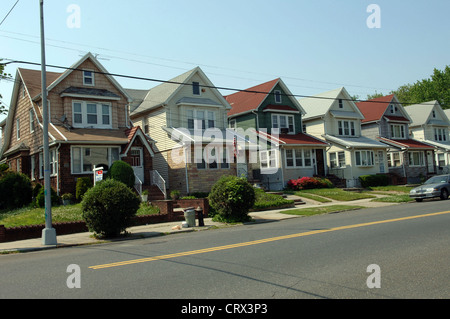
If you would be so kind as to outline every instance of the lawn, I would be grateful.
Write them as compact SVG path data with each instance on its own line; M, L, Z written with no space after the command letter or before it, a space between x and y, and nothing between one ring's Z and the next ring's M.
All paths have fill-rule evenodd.
M339 201L351 201L361 199L370 198L374 198L376 197L367 193L362 193L347 191L337 188L321 188L319 189L310 189L298 191L294 192L294 194L300 197L306 195L305 197L310 194L327 198ZM313 199L315 198L310 198Z
M364 206L341 205L333 205L329 206L323 206L307 208L303 208L283 211L281 211L281 213L291 215L311 216L313 215L320 214L333 213L358 209L365 208Z
M388 186L383 186L369 187L368 190L379 192L389 192L391 195L391 192L408 193L409 193L412 188L415 188L412 186L408 186L394 185L390 185Z
M415 200L409 196L409 194L389 194L389 196L378 198L377 198L370 201L383 202L390 202L395 203L410 202Z
M11 211L0 211L0 224L3 224L6 228L12 227L30 225L36 225L45 224L44 208L38 208L26 207L24 208L18 209ZM65 222L82 221L81 203L77 204L62 206L58 206L52 207L52 222ZM136 215L150 215L158 213L159 209L143 204L142 203Z

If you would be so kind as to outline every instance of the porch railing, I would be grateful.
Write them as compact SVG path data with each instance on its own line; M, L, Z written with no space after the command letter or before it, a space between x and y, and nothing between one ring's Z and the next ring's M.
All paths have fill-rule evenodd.
M151 185L156 185L161 191L164 195L164 198L167 199L166 184L165 180L164 179L157 170L151 170L150 173L150 179Z
M135 182L134 186L139 195L140 196L142 192L142 182L136 174L135 175Z

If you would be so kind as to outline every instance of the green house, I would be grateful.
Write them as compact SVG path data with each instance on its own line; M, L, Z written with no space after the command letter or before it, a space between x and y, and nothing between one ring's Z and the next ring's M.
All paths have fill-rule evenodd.
M232 107L228 114L228 121L229 127L236 130L255 131L259 144L265 146L258 149L258 163L249 165L248 170L252 172L250 179L258 180L264 188L271 190L279 190L284 188L289 180L312 175L325 176L324 152L328 144L324 141L303 132L302 116L306 114L303 108L282 80L279 78L224 97Z

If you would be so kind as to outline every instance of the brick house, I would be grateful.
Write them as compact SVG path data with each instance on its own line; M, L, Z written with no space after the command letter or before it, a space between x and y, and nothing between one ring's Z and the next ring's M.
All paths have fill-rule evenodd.
M140 128L132 126L129 117L130 96L106 70L92 54L88 53L63 73L47 72L47 81L49 116L48 132L51 185L59 194L75 193L77 178L85 176L93 177L93 168L102 166L106 171L114 161L121 159L132 165L135 172L144 185L150 188L150 172L153 168L152 159L154 155L152 147L153 141L145 136ZM9 111L4 130L3 144L0 153L0 160L9 164L11 169L28 175L33 182L43 183L43 115L41 93L41 71L19 68L16 73L16 78ZM157 197L162 194L153 188Z
M424 178L431 174L435 174L434 155L434 147L431 145L412 138L409 132L409 126L412 122L411 118L394 94L393 94L365 101L356 103L364 118L361 123L362 134L370 138L379 140L389 146L387 154L387 159L389 173L393 174L393 181L400 183L418 183Z

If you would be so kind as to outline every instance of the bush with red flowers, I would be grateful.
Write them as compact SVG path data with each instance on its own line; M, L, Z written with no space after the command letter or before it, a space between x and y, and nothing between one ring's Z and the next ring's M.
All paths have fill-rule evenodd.
M314 189L315 188L330 188L334 187L332 183L327 179L326 178L308 177L301 177L301 178L289 180L287 184L287 187L292 190Z

